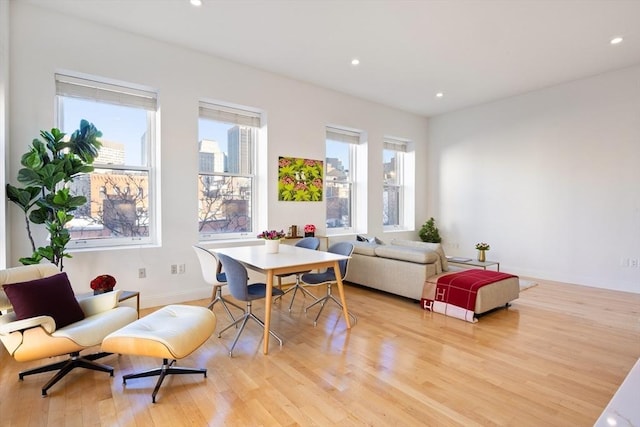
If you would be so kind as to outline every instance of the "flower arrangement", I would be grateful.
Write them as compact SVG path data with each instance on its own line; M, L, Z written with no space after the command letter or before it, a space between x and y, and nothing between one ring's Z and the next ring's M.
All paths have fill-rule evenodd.
M107 274L98 276L90 282L90 286L94 291L105 292L112 291L116 284L116 279L112 276Z
M315 225L311 224L307 224L306 226L305 224L304 231L306 233L315 233L316 229Z
M486 250L490 250L490 246L489 244L484 242L479 242L481 243L476 243L475 247L477 250L481 250L485 251Z
M281 239L285 237L285 233L283 230L279 231L275 230L266 230L257 235L257 238L259 238L267 240L277 240Z

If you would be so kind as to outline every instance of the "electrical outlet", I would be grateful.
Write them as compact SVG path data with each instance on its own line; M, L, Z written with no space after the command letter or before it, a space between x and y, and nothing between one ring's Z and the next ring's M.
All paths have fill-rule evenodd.
M634 258L630 259L630 266L634 268L638 268L639 266L639 259L637 258Z
M186 270L186 265L184 264L179 264L178 267L178 274L184 274Z
M138 278L141 279L146 278L146 268L139 268L138 273Z
M177 274L178 273L178 269L176 264L172 264L171 267L171 272L172 276L173 274Z

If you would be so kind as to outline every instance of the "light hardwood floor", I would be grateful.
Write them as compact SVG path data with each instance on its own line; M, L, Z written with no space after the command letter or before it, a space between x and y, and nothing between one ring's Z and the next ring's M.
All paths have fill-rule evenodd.
M40 388L51 374L39 374L18 382L17 372L43 363L16 363L2 347L0 355L0 426L292 426L296 425L449 426L503 425L516 426L592 426L640 354L640 295L558 283L542 282L537 286L524 291L508 310L500 309L472 324L421 310L416 302L349 285L346 290L350 309L360 317L358 322L349 332L334 305L326 307L317 327L313 326L314 311L303 313L303 299L298 295L291 315L287 310L290 296L275 304L272 328L285 339L281 350L273 339L269 356L262 355L258 328L250 323L230 359L226 353L236 331L229 331L219 339L215 333L198 351L178 363L183 366L208 367L208 378L197 375L168 377L159 392L157 405L149 397L157 378L133 379L123 388L121 375L158 366L162 362L151 358L111 355L102 360L116 368L114 379L105 373L76 370L53 387L46 398L40 398ZM228 321L220 306L215 306L219 331ZM254 311L262 317L262 302L257 302ZM207 305L204 299L191 304Z

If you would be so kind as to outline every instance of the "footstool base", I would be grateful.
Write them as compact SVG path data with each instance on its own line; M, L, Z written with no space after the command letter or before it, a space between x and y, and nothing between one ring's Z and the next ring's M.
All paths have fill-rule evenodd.
M216 318L213 312L203 307L180 305L169 305L134 322L107 336L102 343L102 350L114 353L156 357L163 358L163 363L161 367L137 373L123 375L123 385L130 379L154 376L159 376L158 380L152 394L152 402L156 404L156 396L164 379L168 375L181 374L203 374L206 379L207 369L178 367L174 366L176 360L186 357L205 343L215 330Z
M155 399L161 385L166 375L177 374L204 374L205 379L207 376L207 369L176 367L173 366L176 361L174 358L169 364L169 360L165 358L161 367L133 374L128 374L123 376L123 385L129 379L139 378L153 376L159 376L158 380L152 394L152 402L156 403Z

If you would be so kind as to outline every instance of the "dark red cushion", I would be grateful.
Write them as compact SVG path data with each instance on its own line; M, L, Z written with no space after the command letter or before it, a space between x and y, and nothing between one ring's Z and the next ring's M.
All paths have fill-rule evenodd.
M55 321L57 329L86 318L76 299L66 273L64 272L56 275L30 281L3 285L5 291L18 320L44 315L51 316Z

